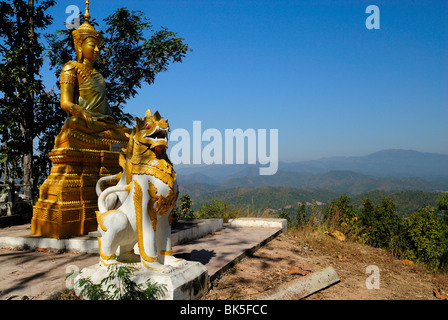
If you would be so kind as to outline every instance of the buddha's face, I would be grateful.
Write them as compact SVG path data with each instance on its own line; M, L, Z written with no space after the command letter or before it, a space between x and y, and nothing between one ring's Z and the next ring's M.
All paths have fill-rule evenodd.
M95 62L99 55L100 49L99 39L96 39L92 37L88 37L83 41L82 46L82 55L83 59L87 59L91 62Z

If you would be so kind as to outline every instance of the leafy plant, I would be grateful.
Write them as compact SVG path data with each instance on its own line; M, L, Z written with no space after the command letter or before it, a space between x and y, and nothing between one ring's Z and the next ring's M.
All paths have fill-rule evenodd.
M397 215L395 206L392 200L388 198L384 198L380 204L371 212L371 216L369 224L369 236L366 242L370 245L391 250L394 248L400 248L400 243L401 221L398 215Z
M38 115L36 111L46 107L41 98L45 93L43 82L40 78L40 70L44 62L44 48L40 38L41 31L47 28L52 22L52 18L46 11L57 3L53 0L39 1L28 0L0 1L0 37L2 41L0 48L0 114L0 141L2 145L0 149L4 162L3 171L7 178L21 178L24 186L24 193L28 198L32 196L34 160L33 143L34 138L42 133L46 128L39 126Z
M306 212L306 205L305 203L301 203L299 206L297 211L296 222L297 227L299 227L303 226L307 223Z
M194 218L194 212L191 208L192 204L193 204L189 195L185 193L180 199L180 206L176 206L174 210L174 212L178 217L185 218Z
M97 284L93 283L90 278L81 278L78 282L79 287L82 288L79 296L92 300L155 300L166 292L166 286L149 281L145 283L137 284L132 280L133 273L137 270L135 267L121 264L115 264L107 267L108 275L104 278ZM107 286L105 290L102 287Z
M357 214L355 207L351 204L351 200L348 196L344 194L339 198L332 201L329 206L325 209L324 214L325 219L332 219L337 218L338 222L342 227L353 226L358 219Z
M411 260L425 262L432 270L436 270L440 265L442 257L447 250L446 231L443 221L434 214L434 210L430 207L425 207L410 215L405 221L405 229L404 233L406 244L406 249L404 253L405 257Z
M284 211L283 211L279 214L278 218L282 219L286 219L287 223L287 227L290 228L292 227L292 221L290 216L288 212Z
M437 203L438 207L438 210L443 213L443 217L446 224L448 225L448 193L444 193L438 197Z
M230 206L219 200L214 200L211 202L206 202L198 212L197 215L198 218L223 218L224 222L228 222L230 218L231 219L236 218L241 215L239 211L231 208Z

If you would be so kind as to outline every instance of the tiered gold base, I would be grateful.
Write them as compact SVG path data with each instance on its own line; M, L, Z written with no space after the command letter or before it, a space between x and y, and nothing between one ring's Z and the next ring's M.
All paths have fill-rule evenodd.
M54 238L65 238L84 234L97 229L96 211L98 210L97 203L97 195L95 189L98 179L104 176L117 174L123 171L119 164L120 151L110 151L114 146L119 150L126 147L127 141L119 141L118 147L116 141L105 144L104 138L96 149L79 149L78 145L71 147L53 149L49 155L53 165L49 176L40 188L40 196L33 209L33 217L31 223L31 232L36 235ZM113 179L110 184L114 184Z

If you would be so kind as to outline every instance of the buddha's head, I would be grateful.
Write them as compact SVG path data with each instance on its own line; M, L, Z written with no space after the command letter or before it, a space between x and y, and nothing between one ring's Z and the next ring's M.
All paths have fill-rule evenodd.
M82 43L80 47L77 50L77 57L79 62L81 62L85 59L86 59L92 62L96 61L99 55L100 49L100 39L98 38L91 37L87 37Z
M78 62L83 62L84 58L94 62L98 57L100 49L101 35L98 30L97 32L94 28L90 23L89 4L89 0L86 0L86 11L84 15L85 22L77 29L72 32Z

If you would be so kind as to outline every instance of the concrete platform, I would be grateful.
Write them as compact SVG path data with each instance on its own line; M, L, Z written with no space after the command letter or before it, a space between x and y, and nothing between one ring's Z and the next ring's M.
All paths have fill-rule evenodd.
M240 261L254 253L258 249L282 233L282 228L262 227L236 227L231 224L225 224L223 229L210 235L179 246L174 247L174 255L178 256L190 261L199 261L207 267L210 281L214 281Z
M18 299L27 296L32 299L45 299L55 291L62 290L70 283L66 283L65 277L72 272L78 272L87 267L98 263L98 252L90 253L86 251L78 253L70 252L61 253L48 251L48 249L20 250L16 248L9 247L9 249L0 248L0 299L7 299L11 297ZM280 234L286 221L278 219L267 224L260 222L264 219L252 219L252 223L246 220L243 224L237 219L222 225L222 230L212 231L206 235L183 243L181 239L173 248L174 255L184 258L190 261L199 262L207 268L210 281L218 278L237 263ZM0 229L0 238L11 237L27 230L27 225ZM91 236L78 237L78 241L92 241ZM188 227L183 228L184 232L193 233L193 231L185 231L194 227L193 223Z

